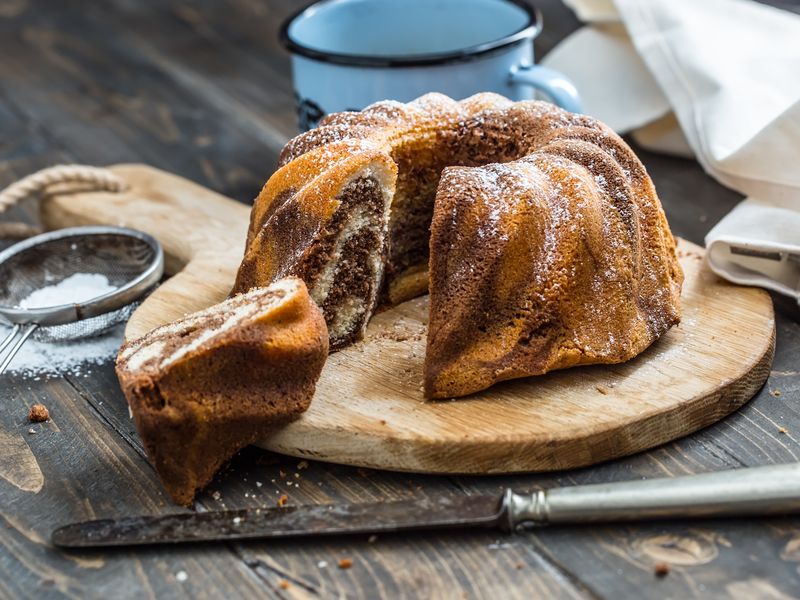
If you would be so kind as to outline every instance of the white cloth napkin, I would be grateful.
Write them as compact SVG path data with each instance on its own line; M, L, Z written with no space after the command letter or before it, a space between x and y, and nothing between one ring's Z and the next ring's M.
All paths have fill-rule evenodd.
M746 0L565 0L579 17L592 23L566 39L548 55L543 63L572 77L583 97L586 111L605 121L621 133L631 132L636 141L648 148L681 155L694 155L711 177L749 197L707 235L709 265L717 274L739 283L758 285L800 298L800 16Z

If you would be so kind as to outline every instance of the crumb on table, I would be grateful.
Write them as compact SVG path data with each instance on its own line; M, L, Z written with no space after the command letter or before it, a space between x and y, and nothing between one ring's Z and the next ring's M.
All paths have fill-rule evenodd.
M347 558L341 558L338 563L338 567L341 569L349 569L353 566L353 562L351 559Z
M288 501L288 497L285 493L278 498L277 503L277 507L281 507L285 506Z
M49 418L49 412L47 408L44 404L38 403L31 406L28 415L28 420L31 422L46 422Z
M667 576L670 572L671 568L669 564L665 562L659 562L654 565L654 574L658 577L663 577Z

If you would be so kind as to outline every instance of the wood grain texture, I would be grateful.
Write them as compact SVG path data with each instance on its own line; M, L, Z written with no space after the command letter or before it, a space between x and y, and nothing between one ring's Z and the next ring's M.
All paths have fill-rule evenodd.
M420 391L426 339L427 297L418 298L381 313L371 321L364 341L331 355L320 379L312 406L303 416L260 443L265 448L290 455L374 468L433 473L500 473L564 469L588 465L651 448L716 422L749 400L768 378L774 349L774 314L769 296L761 290L731 285L714 276L703 263L703 249L682 240L678 249L685 275L682 322L638 358L621 365L577 368L501 384L455 402L424 402ZM89 223L130 225L162 240L172 273L176 273L136 310L125 332L135 338L152 328L220 301L228 295L240 259L247 220L245 207L183 179L146 166L130 165L113 167L132 187L125 193L56 193L43 206L44 222L51 228Z
M54 526L79 520L133 512L175 512L150 465L127 443L104 424L71 384L60 377L42 377L33 382L22 377L5 374L1 385L3 400L0 404L0 440L13 440L12 454L6 441L0 441L0 555L0 598L160 597L170 589L188 595L278 597L264 580L228 548L153 549L145 554L129 551L98 554L89 552L69 553L50 546L49 537ZM29 405L45 400L51 419L44 423L27 423ZM186 574L186 582L176 579L181 571Z
M385 536L370 544L363 538L284 543L227 545L111 553L67 555L50 549L46 539L51 529L73 519L171 511L150 468L132 449L138 444L110 362L86 376L0 382L1 427L29 446L45 476L44 488L35 495L0 479L0 598L174 598L193 597L260 598L552 598L800 598L800 519L760 519L551 528L511 537L488 532ZM270 173L283 142L294 130L288 59L274 41L281 19L299 6L296 0L125 0L92 1L0 0L0 186L41 168L66 161L99 164L145 161L214 189L227 196L250 202ZM646 452L577 470L532 474L445 477L375 471L315 462L301 471L299 461L251 447L234 459L201 498L199 508L269 506L281 494L288 494L290 504L380 501L426 495L493 493L508 485L526 491L543 487L667 476L800 460L800 308L775 294L777 337L775 360L767 383L748 404L710 427ZM674 232L696 244L742 197L708 177L696 162L636 150L654 181ZM544 30L535 42L538 58L580 25L561 0L535 0L544 15ZM47 403L62 434L28 434L24 416L32 401ZM653 575L656 554L672 563L672 573L661 579ZM772 0L784 8L800 11L794 0ZM353 569L338 570L337 560L351 557ZM182 569L188 581L176 579Z

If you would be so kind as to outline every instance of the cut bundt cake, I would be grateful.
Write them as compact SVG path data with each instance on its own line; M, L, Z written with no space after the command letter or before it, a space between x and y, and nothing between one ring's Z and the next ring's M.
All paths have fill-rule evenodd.
M269 215L274 197L293 207L305 228L326 227L328 217L318 218L318 205L331 201L301 195L298 190L322 180L335 191L351 180L336 173L345 161L351 174L365 168L379 156L388 169L396 165L396 181L387 178L382 192L390 201L386 242L371 245L372 257L383 256L382 302L391 305L430 291L430 313L424 389L429 398L455 397L478 391L499 381L581 364L624 362L639 353L680 319L679 297L683 277L675 253L675 243L649 176L631 149L610 129L591 117L569 113L545 102L513 102L494 94L478 94L459 103L439 94L429 94L410 103L380 102L362 111L331 114L317 128L290 141L282 151L280 170L270 179L254 207L248 245L235 290L246 290L256 269L265 282L289 269L303 278L303 256L314 253L319 243L310 236L294 235L293 225ZM350 331L338 330L337 340L355 340L356 321L348 321L347 303L322 306L328 323L349 324ZM327 267L353 283L366 277L346 256L325 251L324 255L337 265ZM288 240L282 251L287 263L277 266L254 240L261 236ZM350 284L349 289L376 289L377 268L370 270L369 284ZM356 324L361 329L369 316L370 308ZM308 169L309 164L321 165L322 170Z
M305 280L312 297L322 309L326 317L332 350L341 347L358 338L363 332L377 302L383 273L385 243L389 209L395 184L397 168L387 153L367 143L349 140L309 152L294 162L291 168L279 170L265 185L253 207L245 255L236 278L234 293L245 291L255 286L264 286L281 277L296 276Z
M268 433L271 428L295 418L308 408L328 352L328 335L321 311L310 298L305 284L298 278L287 278L233 297L222 303L151 331L141 338L123 345L118 356L116 371L147 453L165 487L176 503L188 506L198 490L210 482L215 472L238 451Z

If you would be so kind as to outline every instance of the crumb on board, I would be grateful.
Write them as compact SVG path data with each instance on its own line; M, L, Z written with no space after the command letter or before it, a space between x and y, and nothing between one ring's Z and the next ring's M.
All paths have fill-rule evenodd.
M597 387L596 385L596 390L601 394L606 395L608 394L608 390L606 387L598 385Z
M286 494L282 494L278 499L276 503L278 507L282 507L285 506L288 501L288 497Z
M373 535L370 535L367 541L369 544L373 544L374 543L378 540L378 536L375 534L371 534Z
M31 422L46 422L49 418L49 412L47 408L44 404L38 403L31 406L28 415L28 420Z
M309 465L308 461L304 460L303 460L298 463L297 468L299 470L308 469Z
M778 432L778 433L783 434L787 434L788 432L788 430L784 427L779 427Z
M347 558L341 558L338 563L338 567L341 569L349 569L353 566L353 562L351 559Z
M772 389L771 391L770 389L770 394L774 397L780 397L781 395L781 391L778 389Z
M515 564L515 568L518 570L519 570L523 569L524 565L524 563L520 561L519 561Z
M281 579L279 582L279 587L284 590L288 590L290 587L290 582L285 579Z
M671 568L669 564L665 562L659 562L654 565L654 574L658 577L663 577L667 576L670 572Z

